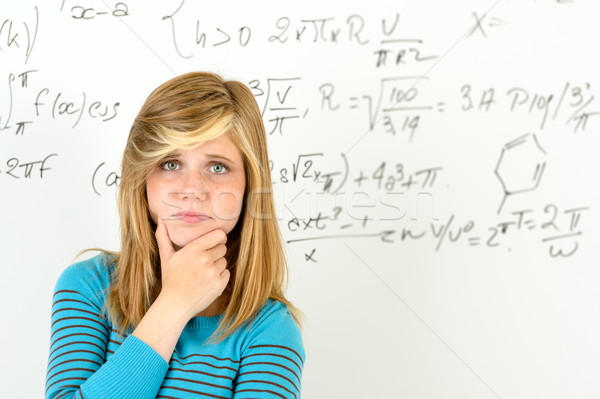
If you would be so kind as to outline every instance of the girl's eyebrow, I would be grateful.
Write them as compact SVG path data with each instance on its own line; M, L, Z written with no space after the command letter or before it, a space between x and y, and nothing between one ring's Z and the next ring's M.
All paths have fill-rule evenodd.
M206 154L206 157L216 159L222 159L227 161L235 165L236 163L232 160L224 156L217 154Z
M222 159L227 161L236 166L236 162L222 155L218 154L206 154L207 159L208 158L217 159ZM178 151L174 151L174 152L168 154L162 159L175 158L180 157L182 152Z

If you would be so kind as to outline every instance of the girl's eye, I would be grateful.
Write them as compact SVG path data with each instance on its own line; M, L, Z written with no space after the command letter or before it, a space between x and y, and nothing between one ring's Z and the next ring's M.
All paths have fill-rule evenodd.
M227 166L217 163L210 166L212 167L214 172L218 174L222 174L226 172L228 170Z
M161 167L166 170L174 170L178 169L179 166L177 161L176 161L170 160L172 161L167 161L161 164Z

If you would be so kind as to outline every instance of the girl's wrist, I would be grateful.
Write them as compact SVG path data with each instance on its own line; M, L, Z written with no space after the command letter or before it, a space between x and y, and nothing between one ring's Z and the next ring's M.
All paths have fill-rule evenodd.
M190 305L173 295L167 293L161 292L156 299L153 305L156 304L156 307L160 308L160 310L169 314L169 319L177 322L186 324L195 315L191 310Z

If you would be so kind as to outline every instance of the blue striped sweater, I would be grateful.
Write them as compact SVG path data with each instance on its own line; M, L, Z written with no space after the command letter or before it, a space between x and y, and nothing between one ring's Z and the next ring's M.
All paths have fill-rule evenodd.
M263 306L252 324L246 324L219 344L208 344L204 342L216 329L223 315L192 318L182 332L169 363L143 341L127 332L122 337L111 325L103 309L109 283L109 267L98 254L91 259L73 264L63 271L56 284L53 299L51 321L51 334L45 393L47 399L72 398L82 399L113 398L299 398L305 354L300 330L283 303L269 299Z

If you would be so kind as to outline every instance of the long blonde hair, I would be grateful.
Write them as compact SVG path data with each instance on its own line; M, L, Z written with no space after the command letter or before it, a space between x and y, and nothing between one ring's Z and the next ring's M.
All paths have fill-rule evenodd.
M228 132L242 154L246 176L246 187L241 215L234 229L228 234L226 260L231 274L229 282L222 295L228 300L220 325L213 335L220 342L248 320L252 321L257 311L269 298L280 301L286 305L297 324L302 327L303 313L285 298L284 289L288 283L288 273L281 234L275 214L265 130L259 108L250 90L240 82L223 80L219 75L195 71L169 80L154 90L144 103L132 126L123 155L121 180L118 193L118 204L121 233L121 253L104 251L116 266L111 276L111 284L107 301L107 312L115 328L121 333L131 327L137 326L161 290L160 261L155 234L156 225L150 216L146 193L146 181L150 172L164 156L176 150L189 149Z

